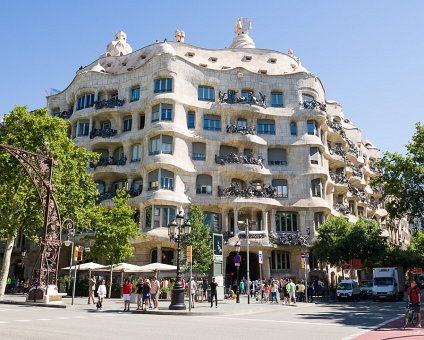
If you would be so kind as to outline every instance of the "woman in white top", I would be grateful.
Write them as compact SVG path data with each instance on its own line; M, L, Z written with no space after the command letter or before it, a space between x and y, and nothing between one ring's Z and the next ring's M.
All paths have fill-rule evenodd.
M106 297L106 291L105 280L102 280L101 284L99 286L97 291L98 297L98 306L97 308L101 310L102 309L102 305L105 297Z

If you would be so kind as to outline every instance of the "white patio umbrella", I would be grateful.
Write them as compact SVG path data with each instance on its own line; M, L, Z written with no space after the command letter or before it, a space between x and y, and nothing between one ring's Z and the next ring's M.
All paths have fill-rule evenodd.
M60 268L63 270L70 270L68 269L75 270L76 267L76 269L81 271L103 269L107 269L106 266L93 262L87 262L89 263L78 264L71 267Z
M169 271L176 270L177 268L177 266L165 264L163 263L159 263L155 262L157 263L153 263L139 267L141 268L143 272L154 271Z
M110 271L110 282L112 282L112 276L113 272L121 272L121 286L123 282L123 277L124 273L147 272L144 270L143 270L141 266L139 266L127 263L120 263L112 265L106 266L100 270ZM110 298L111 290L111 284L109 287L109 296ZM148 272L152 272L154 270L149 270L151 271L146 271Z

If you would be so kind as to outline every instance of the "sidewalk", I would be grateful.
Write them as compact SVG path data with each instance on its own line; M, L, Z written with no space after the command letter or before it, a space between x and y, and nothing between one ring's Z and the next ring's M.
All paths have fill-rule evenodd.
M187 310L169 310L170 300L158 300L159 310L136 311L136 304L131 304L131 313L143 314L170 315L189 315L193 316L212 315L254 314L282 308L300 308L314 305L312 304L300 303L288 306L281 303L278 304L274 303L272 304L258 301L251 299L248 305L246 296L241 296L240 303L236 304L235 300L228 300L218 301L218 309L215 305L211 308L209 302L195 302L195 308L188 310L188 299L185 300ZM92 304L87 304L88 297L75 297L73 306L71 303L72 299L69 297L64 297L62 303L41 304L39 303L26 302L26 295L6 295L3 301L0 301L0 304L8 304L38 306L54 308L64 308L82 311L93 312L97 312L96 306ZM123 312L123 300L114 298L112 299L106 299L103 304L103 310L98 312L102 313L108 313L112 312L119 313Z

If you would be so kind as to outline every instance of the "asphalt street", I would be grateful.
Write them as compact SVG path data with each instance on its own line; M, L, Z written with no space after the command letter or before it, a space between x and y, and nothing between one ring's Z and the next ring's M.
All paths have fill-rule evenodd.
M201 315L156 315L129 313L123 313L121 303L117 301L106 301L104 311L96 311L93 306L83 305L64 309L22 305L0 304L0 339L74 339L79 338L102 339L127 339L135 336L159 339L215 339L219 338L240 339L261 339L281 336L297 339L351 339L367 334L369 339L374 338L369 331L402 315L404 303L362 301L354 303L312 304L300 304L296 306L262 304L255 302L249 305L243 300L239 305L229 301L211 309L208 303L197 304L195 312L205 312ZM207 313L212 310L221 312L221 315L211 315ZM424 338L424 331L415 329L415 333Z

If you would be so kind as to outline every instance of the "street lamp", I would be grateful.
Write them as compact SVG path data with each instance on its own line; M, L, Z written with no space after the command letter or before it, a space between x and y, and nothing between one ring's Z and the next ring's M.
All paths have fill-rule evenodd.
M171 241L177 242L177 274L176 281L173 288L171 298L171 304L169 307L170 310L185 310L186 306L184 302L184 287L182 286L181 277L180 259L181 255L181 242L185 239L190 235L192 226L189 220L184 218L184 212L181 207L175 218L168 225L168 234Z
M236 299L236 303L240 303L240 287L239 276L240 262L235 262L235 264L237 268L237 282ZM235 245L235 249L236 249L237 256L239 256L240 250L240 244L239 239Z
M73 264L74 242L70 240L70 237L73 237L75 234L72 221L68 219L64 221L64 225L66 225L67 233L67 239L63 242L66 247L72 246L71 247L70 263L69 270L69 274L68 276L70 279L71 275L71 269ZM76 275L76 268L75 266L74 277L72 295L72 301L71 303L73 306L74 302L75 291Z

